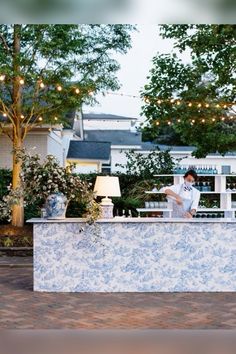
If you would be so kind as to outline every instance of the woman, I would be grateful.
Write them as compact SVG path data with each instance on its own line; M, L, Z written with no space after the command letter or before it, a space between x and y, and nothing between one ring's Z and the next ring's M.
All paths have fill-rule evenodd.
M196 213L198 206L200 198L200 193L197 189L192 186L196 181L198 177L194 170L190 170L185 173L184 178L184 183L162 188L162 191L167 195L168 199L172 200L172 204L173 208L172 217L177 217L192 218Z

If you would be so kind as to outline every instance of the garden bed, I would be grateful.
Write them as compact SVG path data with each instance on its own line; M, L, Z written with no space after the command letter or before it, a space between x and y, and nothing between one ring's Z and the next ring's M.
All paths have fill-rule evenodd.
M0 225L0 248L24 247L32 247L33 245L33 230L32 225L26 225L22 227L16 227L9 224L5 224L7 225Z

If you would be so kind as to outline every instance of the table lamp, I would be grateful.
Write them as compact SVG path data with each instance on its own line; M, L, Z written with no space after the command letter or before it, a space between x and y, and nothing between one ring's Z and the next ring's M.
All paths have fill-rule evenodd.
M120 187L119 183L119 179L118 177L110 176L97 176L94 188L95 195L98 196L102 196L104 197L101 202L100 205L102 209L102 218L113 218L113 208L114 204L112 203L112 199L108 197L120 197L121 195Z

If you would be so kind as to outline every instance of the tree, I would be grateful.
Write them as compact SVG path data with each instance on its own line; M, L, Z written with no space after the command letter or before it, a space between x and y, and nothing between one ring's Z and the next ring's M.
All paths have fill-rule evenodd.
M158 54L153 59L153 66L148 77L149 82L144 88L141 94L145 101L142 112L147 118L144 130L151 136L155 136L157 141L164 124L172 128L181 139L183 144L195 145L197 149L193 154L197 157L203 157L212 152L220 152L223 156L226 152L236 150L236 121L235 117L236 85L235 75L236 61L236 25L161 25L160 30L162 38L174 39L174 47L176 51L170 54ZM188 63L184 62L181 55L190 52L190 59Z
M0 130L11 139L13 146L13 172L12 187L17 190L20 186L21 161L16 158L18 151L22 149L24 140L28 132L34 127L43 123L51 124L60 123L66 123L65 114L72 109L79 109L83 102L96 103L95 94L99 92L105 94L106 90L115 90L120 87L115 75L120 66L112 57L113 52L126 53L131 46L130 34L134 27L127 25L0 25L0 114ZM23 226L23 201L13 207L12 218L13 226Z
M125 153L127 158L127 162L125 165L121 164L115 164L126 170L126 174L130 176L136 176L140 177L144 179L148 179L153 178L153 174L167 174L173 172L174 162L168 150L164 151L160 151L159 147L155 147L157 148L146 155L140 153L133 150Z

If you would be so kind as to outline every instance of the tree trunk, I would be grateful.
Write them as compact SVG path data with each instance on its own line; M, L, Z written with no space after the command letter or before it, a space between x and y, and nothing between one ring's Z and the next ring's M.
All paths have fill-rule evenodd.
M21 138L15 138L14 142L13 161L12 182L12 188L15 189L20 188L21 184L20 174L21 172L21 162L17 160L17 156L16 158L17 153L22 147L22 143ZM15 204L12 208L12 225L14 226L23 227L24 225L24 213L23 198L19 199L19 204Z
M14 115L13 140L13 167L12 188L15 189L19 188L21 185L20 175L21 171L21 161L17 161L16 156L18 151L22 149L22 138L21 115L21 101L22 91L20 83L20 49L20 45L21 25L14 25L13 38L13 96L13 106L15 114ZM12 225L15 226L22 227L24 224L24 214L23 199L20 199L19 204L13 206L12 211Z

